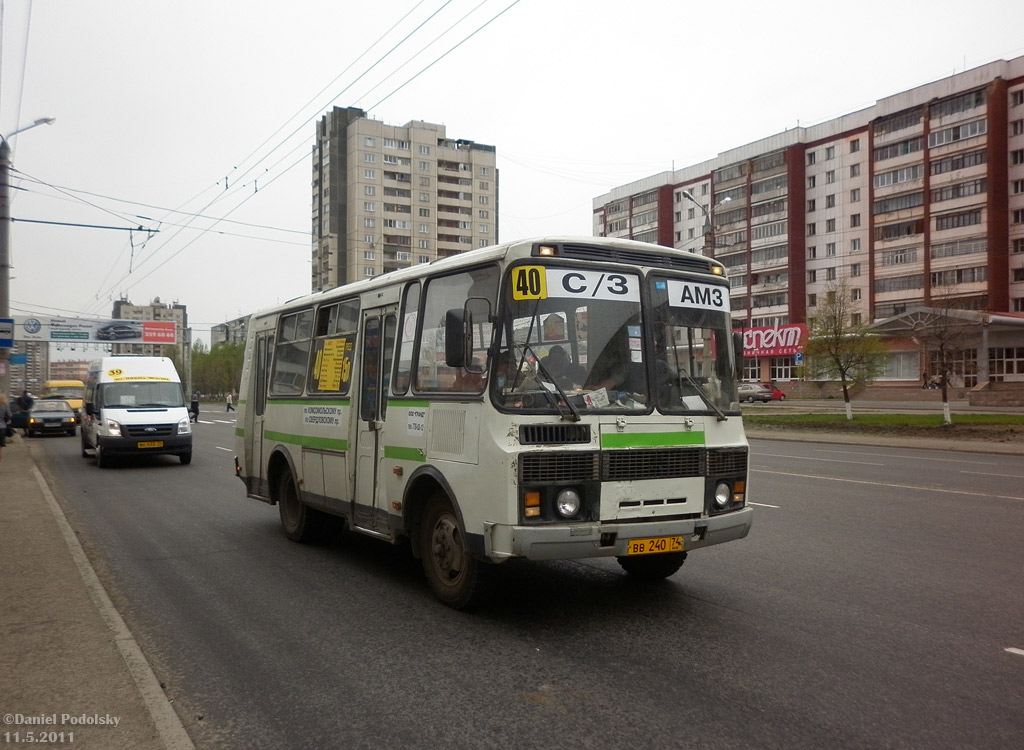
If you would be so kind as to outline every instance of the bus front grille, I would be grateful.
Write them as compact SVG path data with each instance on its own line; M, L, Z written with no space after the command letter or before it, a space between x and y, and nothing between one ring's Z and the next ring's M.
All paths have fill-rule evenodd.
M708 474L712 476L727 476L746 475L748 464L748 448L737 447L739 448L725 448L708 450Z
M520 482L529 485L579 482L596 480L599 475L598 452L583 452L559 453L547 452L522 454L520 460Z
M591 441L590 425L570 424L531 424L520 426L519 440L521 444L527 445L536 444L542 445L547 444L585 444Z
M665 450L624 450L603 452L601 478L606 481L621 481L689 477L703 476L704 472L704 461L705 451L700 448L686 448Z

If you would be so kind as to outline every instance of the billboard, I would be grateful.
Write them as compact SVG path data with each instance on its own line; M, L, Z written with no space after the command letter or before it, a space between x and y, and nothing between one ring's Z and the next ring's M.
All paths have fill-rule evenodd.
M33 341L70 344L79 343L171 344L177 344L177 327L174 321L146 321L115 319L99 320L90 319L25 316L14 316L14 339L18 341Z
M807 328L805 324L790 324L773 327L763 327L751 328L743 330L743 338L744 346L743 356L749 358L775 356L790 356L802 353L806 344L807 334Z

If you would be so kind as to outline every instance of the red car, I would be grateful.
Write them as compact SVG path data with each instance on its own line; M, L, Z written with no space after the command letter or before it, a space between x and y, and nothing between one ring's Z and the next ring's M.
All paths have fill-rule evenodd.
M759 384L772 391L772 399L782 401L786 399L786 395L778 386L773 383L768 382L766 383Z

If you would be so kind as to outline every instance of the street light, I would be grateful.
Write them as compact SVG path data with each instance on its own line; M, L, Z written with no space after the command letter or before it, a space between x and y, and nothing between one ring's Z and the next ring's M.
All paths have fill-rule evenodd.
M0 134L0 319L10 319L10 236L11 214L10 177L12 151L8 139L20 133L40 125L51 124L56 120L52 117L44 117L13 131L6 137ZM10 396L10 368L9 364L10 350L6 348L0 348L0 394Z
M711 248L715 248L715 233L714 226L712 222L712 214L726 203L733 199L728 196L724 198L716 205L709 210L694 198L694 196L687 190L683 190L682 195L697 206L702 212L705 218L704 230L703 232L705 239L705 254Z

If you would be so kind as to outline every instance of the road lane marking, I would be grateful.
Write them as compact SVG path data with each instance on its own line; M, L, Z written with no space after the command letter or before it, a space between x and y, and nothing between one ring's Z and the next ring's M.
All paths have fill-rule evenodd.
M930 492L997 499L1024 501L1024 497L1008 495L999 495L991 493L978 492L905 484L901 484L825 476L800 474L796 473L775 471L754 467L753 470L768 474L815 479L887 487L895 489L905 489Z
M769 454L760 452L756 454L760 457L777 457L799 459L815 461L824 461L874 466L883 466L886 464L877 462L870 462L852 461L828 458L818 458L807 456L800 456L784 454Z
M1000 465L997 463L984 463L979 460L971 459L951 459L943 457L925 457L915 456L914 461L936 461L944 463L968 463L974 466L983 465ZM881 454L857 452L853 452L853 455L878 456L893 458L893 454L889 453ZM818 452L831 453L840 453L846 455L850 455L852 451L838 451L826 449L817 449ZM916 450L933 450L931 449L913 449Z
M997 474L990 472L981 472L975 471L961 470L961 474L977 474L986 476L1024 479L1024 475L1016 474L1018 475L1008 474Z
M748 502L747 505L777 509L779 509L781 506L762 503Z
M1005 648L1005 651L1017 655L1024 656L1024 649L1020 649L1012 647Z
M230 451L233 449L232 448L217 446L216 445L216 449L226 451Z

